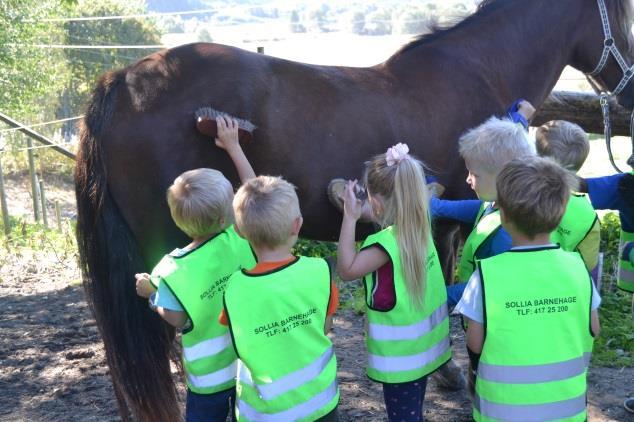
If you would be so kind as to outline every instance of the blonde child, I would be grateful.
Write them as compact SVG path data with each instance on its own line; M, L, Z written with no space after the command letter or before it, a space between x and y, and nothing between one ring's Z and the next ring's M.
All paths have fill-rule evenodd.
M255 258L247 242L237 235L232 224L233 220L232 204L233 192L231 184L220 172L210 169L196 169L181 174L167 190L167 200L174 223L193 240L188 245L165 256L154 269L151 276L145 273L136 275L136 293L143 297L150 297L150 306L166 321L173 326L182 330L183 360L187 384L186 421L191 422L214 420L225 421L235 397L236 358L227 328L214 320L222 306L222 294L230 274L242 268L251 268L255 263ZM216 145L226 150L236 166L241 179L245 180L254 176L253 171L239 145L237 122L219 117Z
M291 249L296 242L303 220L294 186L278 177L260 176L246 182L238 191L233 202L237 231L252 244L259 263L249 270L244 269L231 276L224 297L224 308L219 318L220 322L229 325L235 350L239 358L237 386L236 414L238 421L295 421L336 421L339 392L336 379L337 365L332 343L326 334L330 328L332 316L338 305L338 294L333 282L328 263L323 259L292 255Z
M467 343L472 368L477 372L472 416L476 421L491 420L586 420L586 375L594 336L598 335L600 328L597 310L600 298L579 253L565 251L558 245L551 243L551 233L558 225L565 212L575 178L551 160L535 157L525 157L507 164L497 177L496 190L502 225L512 237L512 247L509 251L479 261L464 293L456 308L468 320Z
M367 375L373 380L382 383L387 414L390 421L423 421L422 410L428 376L450 359L449 327L444 280L432 238L428 205L428 195L422 163L408 154L407 145L399 144L366 162L364 180L375 221L379 222L383 230L368 237L358 252L355 247L355 226L362 212L362 203L355 195L356 181L347 184L344 200L344 214L339 241L337 268L342 279L349 280L364 277L368 325L366 340L368 355Z

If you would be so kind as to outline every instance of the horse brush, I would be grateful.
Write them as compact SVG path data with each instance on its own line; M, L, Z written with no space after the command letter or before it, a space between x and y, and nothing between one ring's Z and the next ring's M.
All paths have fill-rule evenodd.
M228 113L216 110L210 107L202 107L197 110L195 114L196 120L196 127L198 131L204 135L215 138L217 137L217 129L216 118L222 116L231 119L235 119L238 124L238 135L240 141L250 141L254 138L252 133L257 127L249 121L244 119L236 118L228 114Z

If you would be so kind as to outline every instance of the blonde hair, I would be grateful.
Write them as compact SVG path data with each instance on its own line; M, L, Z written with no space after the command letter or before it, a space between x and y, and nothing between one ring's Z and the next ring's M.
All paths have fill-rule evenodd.
M536 132L536 144L538 155L545 157L551 157L557 161L562 166L570 171L577 172L581 167L585 161L590 151L589 138L585 131L579 125L563 120L555 120L546 123L538 128Z
M233 196L233 189L229 181L219 171L205 168L201 168L184 172L174 180L173 184L167 189L167 200L172 218L176 225L191 238L206 236L220 230L232 223L233 218L231 204Z
M426 262L429 238L431 231L428 209L429 197L425 180L423 165L420 161L410 156L393 165L388 166L386 160L386 153L374 157L367 162L364 177L366 186L370 195L380 195L384 206L382 216L377 216L383 228L394 224L401 264L402 272L410 298L410 303L416 308L421 308L423 304L426 286Z
M271 248L279 246L285 243L291 235L294 220L301 216L298 198L294 186L280 177L264 176L259 176L244 183L237 192L233 201L233 207L235 215L236 226L242 235L254 246L262 246Z
M474 162L481 168L495 175L510 161L516 158L535 155L535 146L529 139L523 127L506 119L500 119L496 117L492 117L480 125L471 129L462 135L459 141L459 152L464 159Z
M560 223L565 211L572 189L576 188L577 180L574 175L562 167L556 162L550 159L534 156L510 161L499 174L496 181L497 193L497 201L506 218L513 223L518 230L532 239L537 235L554 231Z

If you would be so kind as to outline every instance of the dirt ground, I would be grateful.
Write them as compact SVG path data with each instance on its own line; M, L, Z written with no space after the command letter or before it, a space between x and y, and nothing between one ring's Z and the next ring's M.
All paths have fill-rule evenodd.
M21 249L0 252L0 421L119 421L116 404L98 331L83 296L74 256L49 250L33 251ZM341 311L335 318L333 338L339 363L339 376L341 391L340 416L343 421L385 421L380 386L364 376L365 352L363 340L363 317L348 311ZM634 393L634 368L620 369L592 367L589 376L589 421L634 421L634 415L627 414L622 407L623 398ZM432 379L429 384L425 404L425 419L432 422L470 421L470 405L465 392L450 392L438 388ZM23 177L7 180L11 203L27 204L12 206L13 215L29 208L29 198ZM463 333L452 317L453 348L456 360L463 368L466 364ZM48 198L59 198L66 216L72 216L72 193L51 191Z

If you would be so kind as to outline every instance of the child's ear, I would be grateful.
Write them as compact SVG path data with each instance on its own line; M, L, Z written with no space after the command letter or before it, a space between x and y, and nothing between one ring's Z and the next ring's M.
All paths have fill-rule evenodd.
M303 217L299 216L293 220L292 229L292 235L298 235L300 231L303 224Z

